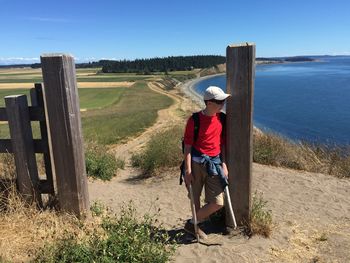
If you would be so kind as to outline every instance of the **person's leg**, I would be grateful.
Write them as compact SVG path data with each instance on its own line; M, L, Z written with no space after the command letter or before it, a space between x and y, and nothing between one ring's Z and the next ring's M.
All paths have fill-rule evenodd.
M202 190L204 185L203 168L201 164L194 162L192 162L192 168L193 180L191 184L192 186L193 195L195 206L196 214L200 209L200 199ZM185 223L184 230L189 233L196 237L195 229L193 219L189 220ZM197 233L201 239L206 239L207 237L205 233L201 230L199 226L197 228ZM190 198L190 193L188 193L188 197ZM198 222L198 217L197 220Z
M222 186L220 180L218 176L209 176L207 175L205 183L205 200L207 204L198 210L197 215L197 217L198 221L202 221L223 207L224 203L224 196Z
M202 165L198 163L192 161L192 174L193 176L192 187L194 199L195 208L196 212L200 209L200 199L202 191L204 184L204 178Z
M216 204L215 202L210 202L212 203L208 203L201 208L197 211L197 219L198 221L202 221L207 218L212 214L214 213L223 207L223 205Z

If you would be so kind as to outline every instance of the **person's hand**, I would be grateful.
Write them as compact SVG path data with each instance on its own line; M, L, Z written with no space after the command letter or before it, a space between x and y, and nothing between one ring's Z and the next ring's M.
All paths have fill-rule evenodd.
M228 170L225 162L224 164L223 162L222 166L223 172L225 177L228 179Z
M187 187L191 184L193 180L193 176L191 171L186 171L185 174L185 178L184 176L185 183Z

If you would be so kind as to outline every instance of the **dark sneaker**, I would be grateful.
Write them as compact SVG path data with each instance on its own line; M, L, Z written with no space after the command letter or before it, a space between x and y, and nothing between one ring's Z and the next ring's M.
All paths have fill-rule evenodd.
M184 230L195 237L196 237L195 231L194 224L193 224L188 220L185 225L184 228ZM200 239L207 239L207 235L201 230L199 226L198 227L198 235Z

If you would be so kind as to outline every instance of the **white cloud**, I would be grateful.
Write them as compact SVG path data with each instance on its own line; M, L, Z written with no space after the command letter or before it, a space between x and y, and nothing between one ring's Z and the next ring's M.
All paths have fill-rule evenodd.
M39 58L35 58L21 57L0 57L0 65L4 65L19 64L28 64L35 63L39 62Z

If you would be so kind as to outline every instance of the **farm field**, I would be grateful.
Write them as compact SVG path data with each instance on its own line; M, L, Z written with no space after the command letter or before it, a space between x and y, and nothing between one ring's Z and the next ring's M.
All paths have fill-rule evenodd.
M150 90L147 83L156 79L160 79L161 75L147 75L125 74L111 73L107 74L99 73L99 69L77 69L77 78L84 138L87 141L93 141L102 144L114 144L140 133L146 128L154 123L156 119L158 110L168 107L172 104L172 100L168 97ZM21 69L0 69L0 107L5 107L4 97L9 95L24 94L28 96L28 102L30 106L30 101L29 90L33 87L35 82L42 82L41 69L32 69L25 68ZM9 131L7 122L0 123L0 134L1 138L9 138ZM33 122L32 126L34 138L40 138L40 135L37 123Z
M135 81L152 79L155 75L144 75L117 73L107 73L109 74L100 73L100 68L94 69L76 69L77 79L77 83L92 82L124 82L126 81L131 82L135 82ZM12 86L20 88L22 84L26 84L23 88L30 88L32 83L38 82L42 82L41 69L30 69L24 68L22 69L12 69L14 70L6 69L0 69L0 88L6 88L6 84L17 84Z

